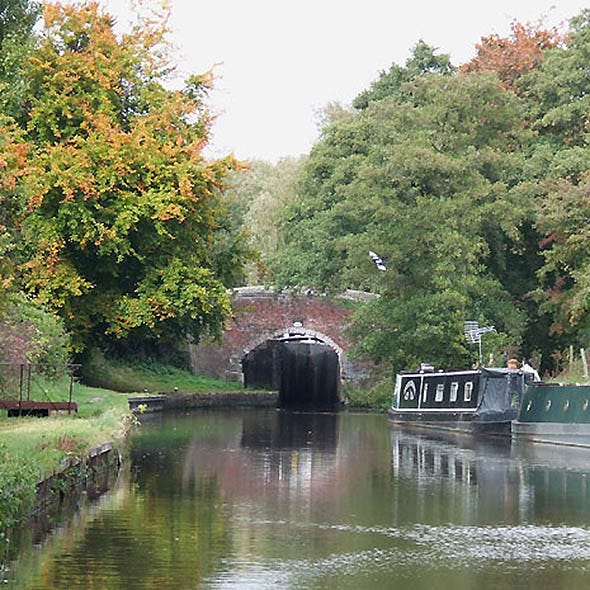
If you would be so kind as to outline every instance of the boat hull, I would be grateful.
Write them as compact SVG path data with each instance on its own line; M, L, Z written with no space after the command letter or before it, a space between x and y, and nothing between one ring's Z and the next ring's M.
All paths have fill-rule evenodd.
M510 435L512 422L516 417L516 410L512 410L505 413L482 417L474 413L470 414L458 414L450 412L442 412L435 415L431 412L417 413L408 413L390 408L388 413L389 422L395 425L403 425L418 429L439 430L472 434L493 435Z
M513 422L511 430L514 438L540 442L577 446L590 447L590 386L579 385L536 384L528 388L522 401L517 419Z

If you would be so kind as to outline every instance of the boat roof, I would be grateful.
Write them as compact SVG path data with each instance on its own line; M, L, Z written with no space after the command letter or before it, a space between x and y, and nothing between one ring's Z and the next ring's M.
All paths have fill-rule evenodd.
M404 371L400 372L400 375L408 376L409 375L415 376L442 375L461 375L484 374L490 376L503 376L511 374L520 374L523 372L519 369L511 369L503 367L483 367L475 369L439 370L426 371L422 370L408 371Z

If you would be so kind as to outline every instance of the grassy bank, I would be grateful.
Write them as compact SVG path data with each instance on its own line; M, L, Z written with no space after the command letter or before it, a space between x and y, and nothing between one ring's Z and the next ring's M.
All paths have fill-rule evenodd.
M91 387L75 381L73 388L73 400L78 406L78 412L70 415L62 414L43 418L29 417L8 418L5 410L0 412L0 541L7 529L29 513L35 498L35 485L41 480L61 470L66 460L84 459L93 448L107 441L114 442L121 440L132 419L128 409L128 394L135 392L208 392L235 389L236 384L196 376L184 371L155 364L131 367L116 363L103 361L88 368L92 381L103 386ZM52 382L46 379L34 378L30 399L41 401L67 401L71 382L66 378Z
M66 460L86 457L92 448L104 442L120 440L130 420L127 408L127 396L110 391L76 385L74 399L79 405L79 414L57 415L44 418L28 417L7 418L5 411L0 419L0 539L8 527L12 526L31 511L35 497L35 489L37 482L61 470ZM46 384L46 391L52 400L66 399L70 383L64 380L56 383Z
M122 392L129 392L172 393L176 391L182 393L222 391L231 388L235 390L237 384L202 376L196 375L188 371L155 362L149 362L137 363L132 366L124 363L106 359L99 354L94 354L84 366L82 378L86 383L106 389Z
M359 385L343 384L343 393L346 403L349 408L380 410L385 411L391 406L393 387L391 379L384 379L372 384L364 383Z

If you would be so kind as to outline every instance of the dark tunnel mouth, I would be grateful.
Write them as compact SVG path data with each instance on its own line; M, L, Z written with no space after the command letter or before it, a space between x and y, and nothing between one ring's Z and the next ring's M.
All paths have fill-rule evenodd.
M270 339L250 351L242 360L242 366L245 388L269 388L279 391L279 406L285 408L295 408L332 409L340 405L340 359L338 354L330 345L315 338Z

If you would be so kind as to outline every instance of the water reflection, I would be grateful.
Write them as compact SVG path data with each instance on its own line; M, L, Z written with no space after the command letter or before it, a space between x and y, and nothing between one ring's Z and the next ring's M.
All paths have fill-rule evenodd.
M587 480L590 475L590 449L516 442L501 438L481 438L458 434L418 435L398 429L392 431L392 461L394 477L410 479L416 486L416 508L420 510L412 515L412 520L422 522L437 520L467 523L527 522L570 523L590 523L590 487ZM455 513L450 497L461 498L461 504Z
M43 546L24 554L6 578L10 586L27 589L82 588L108 589L261 588L406 588L451 590L548 587L559 589L585 590L590 572L590 514L586 481L590 471L590 451L528 444L516 446L506 440L427 435L391 428L383 415L339 413L301 413L267 410L235 412L206 411L188 416L154 416L132 438L128 468L117 489L80 514L71 526L57 531Z

